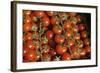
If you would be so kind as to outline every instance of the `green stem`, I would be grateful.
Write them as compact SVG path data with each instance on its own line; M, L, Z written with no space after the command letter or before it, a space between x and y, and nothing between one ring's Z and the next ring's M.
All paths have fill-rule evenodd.
M66 39L66 34L65 36L66 31L65 31L62 19L60 15L59 15L62 28L62 29L64 33L63 34L65 37ZM68 48L71 55L72 53L72 52L69 45L69 41L68 44ZM67 21L67 18L66 19Z
M39 40L40 44L39 42L40 54L41 59L43 62L42 53L42 48L41 44L42 46L41 39L41 35L42 37L41 30L41 22L39 28L40 28L39 31Z

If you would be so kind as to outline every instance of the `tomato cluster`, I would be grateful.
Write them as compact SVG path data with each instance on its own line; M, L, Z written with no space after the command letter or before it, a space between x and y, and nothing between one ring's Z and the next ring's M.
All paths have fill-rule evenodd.
M47 11L40 11L24 10L23 13L23 62L32 62L49 61L72 60L74 60L79 59L77 60L84 59L88 59L92 56L91 55L90 39L87 25L87 23L82 21L85 21L87 18L85 16L81 16L79 13L71 12L65 12Z

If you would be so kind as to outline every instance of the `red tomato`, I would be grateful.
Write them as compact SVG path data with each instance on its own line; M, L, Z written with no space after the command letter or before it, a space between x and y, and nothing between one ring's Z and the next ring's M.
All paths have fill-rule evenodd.
M87 46L83 49L87 52L85 53L91 53L91 47L90 46Z
M81 31L85 30L85 24L79 24L78 27L79 30Z
M46 32L46 36L49 40L53 38L54 34L51 30L49 30Z
M51 48L55 48L56 44L57 43L53 40L49 40L48 44Z
M32 40L33 38L32 37L32 33L28 32L27 34L26 32L25 39L26 40Z
M50 49L49 53L51 56L55 56L56 55L56 51L54 49Z
M78 33L74 35L75 40L80 40L80 34Z
M27 16L31 15L32 11L30 10L26 10L25 9L24 14Z
M79 59L80 57L80 53L76 51L72 53L71 54L71 58L74 59Z
M76 16L78 22L82 21L81 20L81 16L79 15Z
M28 53L29 49L26 45L23 45L23 56L24 56Z
M26 44L29 49L35 49L35 47L32 40L28 41L27 40Z
M73 31L71 30L68 31L64 34L69 38L73 35Z
M26 16L24 20L24 24L25 22L27 24L32 22L32 20L30 16Z
M80 52L80 56L83 57L85 57L86 53L86 52L83 48Z
M46 12L49 17L50 15L50 17L54 15L54 12L52 11L48 11Z
M74 40L70 40L69 39L68 44L70 47L74 45L74 43L75 45Z
M23 31L26 32L31 31L31 24L24 24L23 27Z
M68 17L66 13L62 12L59 13L59 14L61 18L61 20L65 21Z
M37 22L38 21L38 17L37 17L34 15L32 15L32 20L33 22Z
M62 27L59 25L55 25L53 28L53 32L56 34L61 34L62 32Z
M63 53L61 59L64 60L71 60L71 57L69 53Z
M42 56L43 61L51 61L51 57L48 53L44 53Z
M57 18L59 17L56 17L52 16L50 20L51 24L54 25L61 23L59 22L61 21Z
M88 37L87 36L87 31L82 31L81 33L81 37L84 38Z
M46 16L42 18L42 22L45 27L49 26L50 22L50 19Z
M66 22L64 22L64 29L68 30L69 28L70 30L72 22L70 20Z
M64 36L60 35L56 35L55 38L54 38L56 43L60 44L64 43L65 39Z
M56 48L57 55L58 54L62 54L66 52L67 50L67 48L66 47L61 45L57 45Z
M35 10L34 15L38 17L42 17L45 16L45 12L43 11L36 11Z
M78 13L74 12L69 12L68 14L71 16L74 16Z
M85 46L89 46L90 44L90 40L87 38L83 40Z
M72 29L74 33L78 33L78 27L75 25Z
M81 40L77 40L77 44L78 48L82 48L83 46L83 41Z
M72 53L77 52L79 48L76 46L71 46L70 49Z
M35 62L37 58L36 55L36 51L32 50L31 51L27 51L29 52L25 55L25 57L29 62Z

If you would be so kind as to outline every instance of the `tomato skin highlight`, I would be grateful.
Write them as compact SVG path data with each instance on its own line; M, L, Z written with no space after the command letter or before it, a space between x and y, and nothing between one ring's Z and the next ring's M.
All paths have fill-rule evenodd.
M58 35L56 35L55 38L55 42L59 44L60 44L64 43L65 39L64 36Z
M56 48L57 55L58 54L62 54L66 52L67 50L67 48L66 47L61 45L57 45Z
M26 32L31 31L31 24L24 24L23 27L23 31Z
M53 38L54 34L51 30L49 30L46 32L46 36L49 40Z
M62 27L59 25L55 25L53 28L53 32L56 34L61 34L62 32Z
M71 57L69 53L63 53L61 59L64 60L71 60Z

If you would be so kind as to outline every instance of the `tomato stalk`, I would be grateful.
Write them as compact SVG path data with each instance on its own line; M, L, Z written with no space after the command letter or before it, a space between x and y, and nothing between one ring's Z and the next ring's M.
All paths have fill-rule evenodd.
M65 31L62 19L60 15L59 15L62 28L62 29L64 33L63 34L65 37L66 40L66 34L65 36L66 31ZM72 54L72 52L69 45L69 41L68 44L68 46L67 46L69 50L70 54ZM67 18L66 19L67 21Z
M40 28L39 31L39 41L41 42L39 42L40 54L41 59L43 62L42 53L42 46L40 45L42 45L41 41L41 37L43 33L42 32L42 28L41 30L42 26L41 28L41 22L39 28Z

